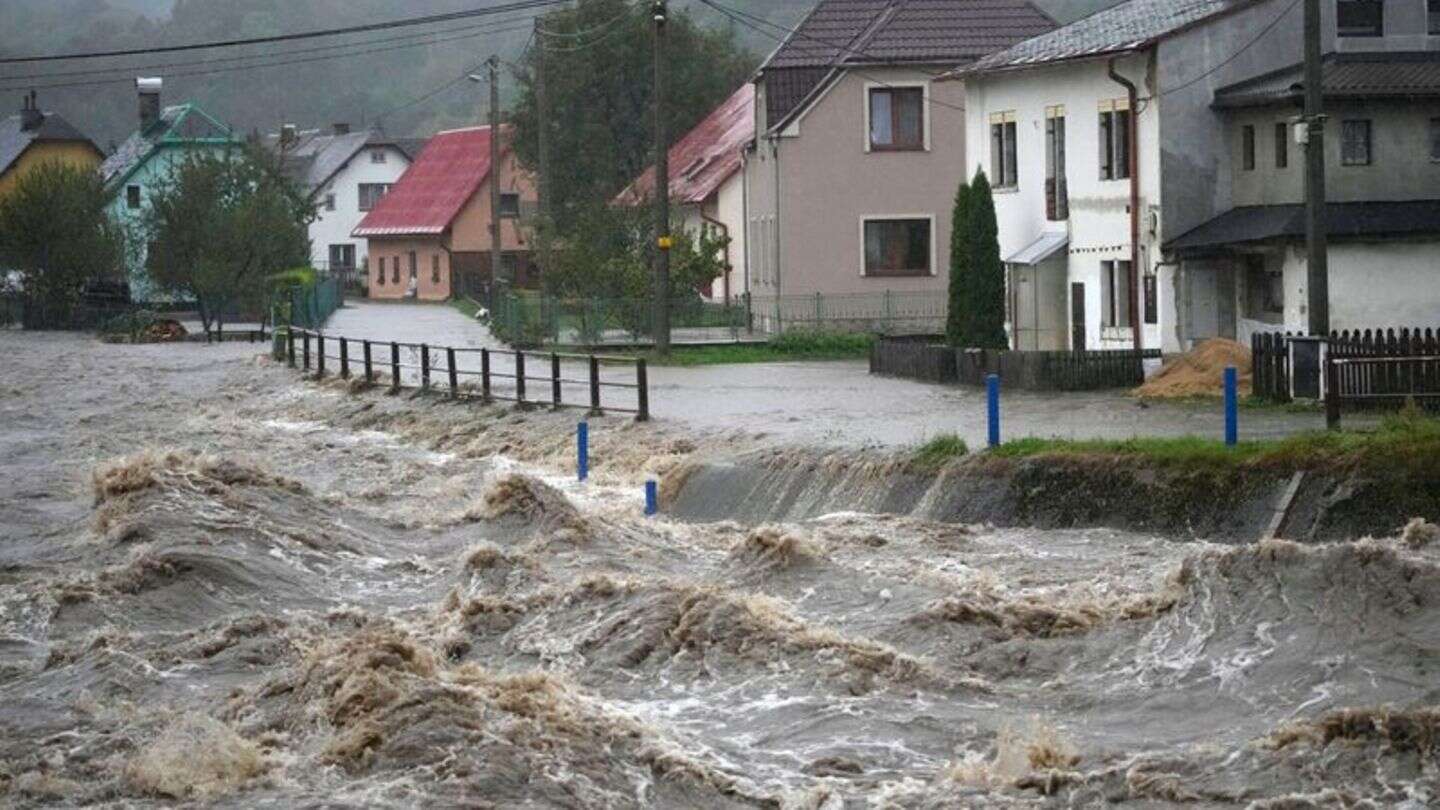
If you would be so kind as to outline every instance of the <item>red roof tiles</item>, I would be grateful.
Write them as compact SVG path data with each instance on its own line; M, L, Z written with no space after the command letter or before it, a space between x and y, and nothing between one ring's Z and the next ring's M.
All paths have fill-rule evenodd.
M490 130L489 126L441 132L430 139L410 167L353 231L355 237L430 235L444 232L481 185L490 171Z
M671 200L681 204L700 204L712 194L741 167L741 151L754 134L754 86L747 82L669 149ZM653 166L616 197L619 204L636 205L650 197L654 188L654 170Z

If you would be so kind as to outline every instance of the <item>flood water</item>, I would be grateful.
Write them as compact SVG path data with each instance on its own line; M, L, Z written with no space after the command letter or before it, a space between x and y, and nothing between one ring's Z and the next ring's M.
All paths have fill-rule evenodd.
M115 347L77 336L0 334L0 451L7 483L0 495L0 805L23 806L714 808L1225 807L1288 808L1431 807L1440 802L1440 544L1425 526L1398 537L1327 546L1181 541L1100 529L1041 531L953 525L851 512L762 526L643 518L640 482L685 462L742 452L763 439L607 418L592 422L593 481L571 480L573 414L523 413L306 383L243 346Z

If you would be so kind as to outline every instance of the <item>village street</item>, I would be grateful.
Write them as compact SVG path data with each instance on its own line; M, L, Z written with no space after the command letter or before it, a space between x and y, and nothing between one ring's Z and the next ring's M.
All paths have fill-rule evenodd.
M940 386L871 376L864 361L825 361L686 367L650 367L651 403L655 418L693 423L697 428L742 431L785 443L846 447L893 447L919 444L939 434L957 433L972 447L982 447L987 436L983 392L974 388ZM1048 437L1111 439L1139 436L1223 435L1223 416L1219 404L1141 404L1120 391L1055 394L1007 392L1002 399L1002 425L1005 438ZM440 346L501 348L485 327L448 306L351 301L327 323L326 333L339 337L420 343ZM1241 439L1272 438L1324 427L1322 414L1247 409L1241 416Z

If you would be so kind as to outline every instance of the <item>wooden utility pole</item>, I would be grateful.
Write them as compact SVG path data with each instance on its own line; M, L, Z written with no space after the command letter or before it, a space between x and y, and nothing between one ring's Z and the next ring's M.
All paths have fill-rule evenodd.
M665 128L664 77L665 36L667 17L667 0L653 0L653 16L655 25L654 48L654 102L656 165L655 178L657 243L655 277L655 344L657 353L662 357L668 356L670 349L670 252L672 245L670 226L668 141Z
M535 22L536 42L538 46L536 62L536 92L538 123L538 186L540 215L539 232L541 253L542 273L549 268L549 232L552 225L551 194L549 183L549 136L548 129L550 122L546 87L547 47L542 26L538 17Z
M499 88L498 84L499 60L497 56L492 56L487 62L489 69L490 97L490 108L489 112L490 128L489 150L490 154L490 195L491 219L490 230L492 238L491 255L492 284L500 281L502 272L502 243L500 205L501 192L500 185L501 178L500 163L500 137Z
M1326 202L1324 133L1326 118L1323 112L1321 17L1319 0L1305 0L1304 38L1304 119L1306 151L1306 223L1308 322L1310 336L1324 337L1330 333L1328 270L1328 248L1325 215Z

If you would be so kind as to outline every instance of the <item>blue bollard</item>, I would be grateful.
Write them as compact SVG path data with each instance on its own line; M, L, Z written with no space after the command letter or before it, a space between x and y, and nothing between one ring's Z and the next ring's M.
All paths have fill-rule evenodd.
M1000 377L996 374L989 374L986 379L987 389L988 433L988 443L990 448L996 448L1001 444L1000 433Z
M656 481L652 480L648 480L645 485L645 516L653 516L658 514L658 485Z
M1238 376L1237 369L1232 366L1224 369L1224 399L1225 421L1225 442L1227 446L1234 447L1238 441Z
M588 422L579 422L577 428L577 454L578 480L584 483L588 478L589 467L588 450Z

